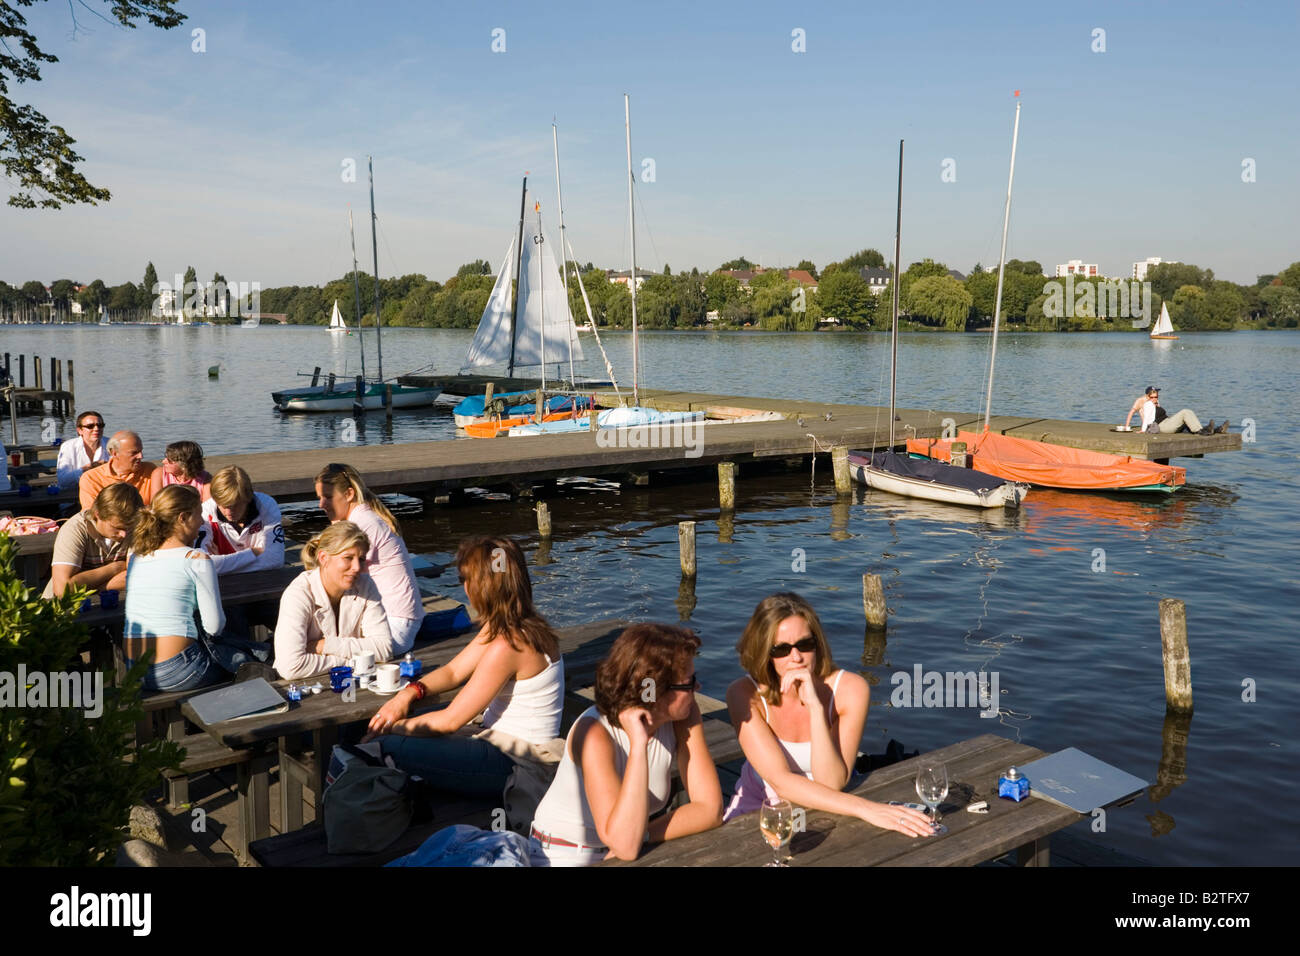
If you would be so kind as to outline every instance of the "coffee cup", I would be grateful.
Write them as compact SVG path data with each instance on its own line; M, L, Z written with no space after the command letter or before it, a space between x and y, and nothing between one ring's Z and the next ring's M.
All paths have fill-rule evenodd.
M330 669L330 679L332 692L341 693L351 685L353 673L353 668L345 666L338 666Z
M354 657L351 662L354 672L358 675L363 675L368 674L374 669L375 663L375 654L372 652L359 652Z
M117 607L119 602L119 592L114 589L106 589L100 592L100 607L104 609L112 609Z
M383 664L376 667L375 688L382 693L390 693L396 691L400 684L400 667L395 664Z

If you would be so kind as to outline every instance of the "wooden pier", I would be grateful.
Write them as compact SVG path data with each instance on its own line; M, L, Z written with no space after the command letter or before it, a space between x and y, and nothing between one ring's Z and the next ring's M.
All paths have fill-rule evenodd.
M642 404L670 411L703 411L713 420L764 412L780 413L783 420L737 424L708 424L698 427L661 426L610 433L572 433L523 438L451 440L384 445L362 445L295 451L208 456L209 471L237 463L247 470L258 490L285 500L314 497L313 477L328 463L343 460L359 469L372 489L436 498L469 487L506 488L523 493L567 476L606 477L644 485L653 473L787 460L795 465L836 448L884 448L888 443L888 409L878 407L667 391L642 391ZM1241 450L1241 435L1155 435L1112 432L1110 424L996 415L990 428L1003 434L1153 460ZM945 428L982 428L982 417L968 411L897 409L896 444L910 437L940 437ZM597 398L612 402L614 394L596 391Z

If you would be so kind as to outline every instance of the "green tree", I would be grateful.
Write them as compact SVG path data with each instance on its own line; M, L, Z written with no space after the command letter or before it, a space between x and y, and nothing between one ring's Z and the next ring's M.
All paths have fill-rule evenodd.
M114 311L125 311L137 308L138 290L132 282L127 282L112 288L109 293L108 308Z
M929 319L941 324L950 331L961 331L965 329L973 298L962 284L946 274L942 275L927 275L915 278L903 294L905 308L910 315Z
M1290 265L1279 274L1276 278L1284 285L1300 291L1300 262L1295 262Z
M912 263L902 274L899 281L900 301L906 302L909 290L912 283L921 278L932 277L948 276L949 268L944 264L927 258L919 262Z
M1013 259L1006 261L1005 272L1015 272L1031 276L1040 278L1044 276L1044 271L1040 263L1034 260L1023 261L1018 259Z
M720 312L730 304L738 302L744 294L741 289L739 280L720 271L715 271L705 279L704 284L708 310L716 310Z
M805 259L800 261L795 268L799 270L805 270L816 279L818 276L818 272L813 262L809 260Z
M718 267L718 271L726 271L730 270L739 271L751 271L757 268L757 265L743 256L724 263Z
M838 263L839 268L857 271L863 268L884 268L885 260L882 254L874 249L863 249L851 255Z
M147 263L143 278L137 294L137 299L134 305L138 308L151 308L154 301L159 292L157 272L151 260Z
M41 80L40 63L56 63L58 58L42 50L19 8L32 5L37 0L18 0L17 4L0 3L0 162L6 177L18 188L9 196L8 205L20 208L60 208L63 203L97 203L111 199L110 191L91 185L75 167L83 158L72 149L75 140L32 106L16 103L8 97L10 79L19 83ZM176 0L114 0L107 8L122 26L134 28L136 19L145 19L153 26L169 30L186 18L175 10ZM76 8L70 5L74 37L77 29Z
M880 307L877 296L872 293L869 286L857 270L838 269L823 276L819 283L817 301L821 315L837 318L848 327L863 329L871 327L873 319ZM882 311L889 313L890 306L886 305Z
M184 274L182 288L176 291L177 305L181 312L187 317L193 317L197 313L191 300L195 294L194 290L198 287L197 272L193 266L188 266Z
M83 698L86 707L29 707L8 706L0 707L0 866L84 866L111 863L117 846L122 843L131 805L140 801L164 769L179 767L181 752L177 743L161 740L123 748L143 714L138 695L149 657L136 663L118 688L103 686L102 711ZM14 567L18 549L7 534L0 534L0 673L44 675L47 682L77 669L88 629L78 621L79 605L88 592L76 586L59 598L45 600L18 579Z
M1259 295L1265 310L1266 322L1275 327L1296 327L1300 316L1300 291L1286 285L1269 285L1261 289Z
M492 275L492 266L487 260L479 259L472 262L460 266L456 273L456 277Z
M1164 300L1172 299L1181 288L1188 285L1206 287L1214 279L1212 270L1203 270L1194 265L1182 263L1162 263L1150 268L1147 273L1147 281L1151 283L1153 294Z

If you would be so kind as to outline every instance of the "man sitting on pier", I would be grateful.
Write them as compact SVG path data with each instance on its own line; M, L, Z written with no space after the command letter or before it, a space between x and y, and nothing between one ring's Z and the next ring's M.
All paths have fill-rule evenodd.
M270 496L254 492L249 475L239 466L227 466L211 477L210 498L202 504L203 523L199 531L196 545L208 553L218 575L278 568L284 565L284 535L279 507Z
M1170 417L1159 404L1159 388L1149 385L1144 394L1135 401L1124 424L1126 428L1130 425L1133 415L1140 412L1141 432L1171 434L1182 430L1201 435L1219 434L1226 433L1229 426L1226 419L1217 429L1213 420L1206 426L1202 426L1197 416L1189 409L1184 408Z
M122 482L132 485L140 494L144 505L149 505L152 496L151 481L153 472L157 466L150 462L143 461L142 443L138 434L127 429L114 434L107 444L108 457L105 462L93 466L82 474L79 483L79 496L82 511L89 508L103 489L111 484Z
M78 487L82 474L98 463L106 461L108 456L107 440L104 434L105 423L102 415L95 411L83 411L77 418L76 424L77 436L62 443L59 449L57 461L57 483L62 488L70 490Z

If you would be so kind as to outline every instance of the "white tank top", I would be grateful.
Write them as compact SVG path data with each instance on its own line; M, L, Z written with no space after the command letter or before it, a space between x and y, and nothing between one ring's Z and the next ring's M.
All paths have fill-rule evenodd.
M572 728L566 741L564 754L553 782L538 806L532 826L542 834L591 847L602 846L586 796L581 765L574 761L571 750ZM648 768L648 814L653 815L666 807L670 797L671 774L676 748L676 738L673 722L667 722L654 733L647 746ZM615 742L615 768L621 779L625 771L630 744L629 738L621 728L615 728L593 705L579 717L574 726L584 719L594 719Z
M759 809L765 797L774 801L777 797L776 793L759 775L747 760L742 769L741 776L733 798L724 815L724 821L740 814ZM789 742L777 736L777 741L792 768L796 769L809 779L813 777L811 763L811 739L803 742ZM827 706L828 724L834 721L834 696L844 672L842 668L836 675L831 685L831 696ZM759 699L763 704L764 720L770 723L770 714L766 700L760 693Z
M542 745L558 736L562 716L564 691L564 670L562 660L553 661L546 654L547 668L530 678L508 682L490 703L485 711L482 727L494 729L532 743Z

